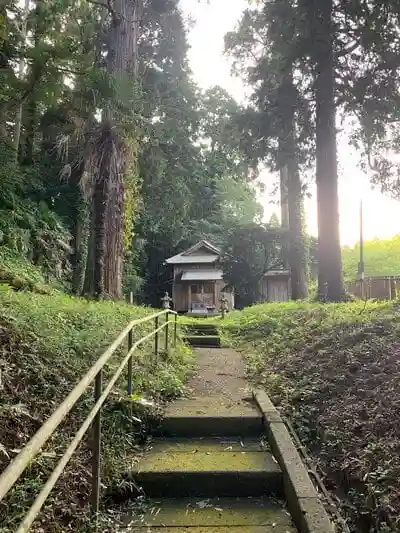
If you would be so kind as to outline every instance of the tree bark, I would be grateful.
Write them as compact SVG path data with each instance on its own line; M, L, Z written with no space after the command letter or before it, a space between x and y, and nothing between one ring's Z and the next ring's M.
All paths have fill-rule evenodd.
M6 40L9 33L7 11L5 2L0 2L0 70L3 74L4 83L7 85L7 74L13 71L12 67L10 65L10 56L11 54ZM0 141L1 145L5 144L8 140L7 129L7 117L6 102L0 102Z
M20 138L22 121L23 105L24 104L20 103L17 109L15 121L14 134L15 163L18 164ZM22 24L21 31L21 37L25 46L27 37L27 23L29 12L30 0L25 0ZM19 79L23 79L25 64L25 60L23 56L21 56L18 69Z
M318 0L315 5L316 25L316 77L315 86L316 108L316 172L318 215L318 248L319 252L318 295L320 299L332 301L341 301L344 296L339 228L337 157L335 117L336 118L334 79L333 25L332 20L333 0Z
M3 107L4 106L0 106L0 143L2 144L6 143L7 139L7 132L6 125L7 119L5 111Z
M284 77L281 98L282 107L281 111L282 127L282 135L280 142L281 197L286 196L282 201L282 209L287 210L287 220L285 221L285 211L282 212L282 224L289 229L289 237L287 249L285 253L291 274L291 298L295 300L307 298L308 293L307 256L304 230L302 190L297 157L295 123L296 93L293 83L292 65L288 63Z
M129 157L129 149L124 139L118 131L118 115L113 111L112 104L103 110L103 115L101 127L101 138L98 146L102 153L93 191L94 243L94 264L93 271L95 296L99 297L122 298L122 276L124 217L124 178ZM139 9L142 0L115 0L113 7L112 20L108 39L107 72L115 87L127 81L133 84L137 81L137 55L139 24Z
M282 162L279 172L280 176L280 187L281 209L281 227L289 233L289 218L288 195L288 167L286 163ZM282 244L282 251L283 265L285 269L290 268L290 264L289 255L290 255L288 239L285 238ZM284 154L284 148L281 143L280 151Z
M22 160L22 164L30 167L33 163L34 154L35 138L35 134L37 126L37 106L36 95L34 91L30 96L28 101L25 106L25 133L24 152Z
M289 260L291 275L291 298L294 300L304 299L308 297L308 276L307 253L304 228L303 207L303 203L301 183L295 152L293 152L293 156L288 159L288 173L289 177L288 184L288 200L289 222Z
M92 296L95 294L94 283L94 276L95 254L95 236L94 225L95 221L93 211L94 213L94 207L93 202L90 207L91 213L89 224L89 231L88 248L86 265L84 285L83 288L83 294L88 296Z
M22 116L25 128L24 151L22 158L22 164L28 166L33 165L35 142L35 135L37 127L38 109L36 90L36 86L35 83L28 95L27 102L23 104L22 108L24 112ZM32 79L40 79L42 68L41 60L34 58L31 67L31 75ZM43 37L43 31L39 24L36 24L34 31L34 47L37 48ZM43 4L43 0L39 0L36 2L35 13L35 18L39 21L42 14Z
M107 178L104 180L99 179L95 185L93 200L93 207L94 221L93 225L94 233L94 254L93 285L94 295L98 298L102 298L105 294L104 280L105 276L104 267L104 259L106 247L106 204L108 200L108 181ZM107 168L104 173L108 173ZM100 177L102 173L100 170Z
M73 269L72 288L73 292L76 296L80 296L83 294L84 288L85 275L88 257L89 236L90 230L89 206L81 191L77 191L78 196L76 202L76 218L74 232L74 260Z

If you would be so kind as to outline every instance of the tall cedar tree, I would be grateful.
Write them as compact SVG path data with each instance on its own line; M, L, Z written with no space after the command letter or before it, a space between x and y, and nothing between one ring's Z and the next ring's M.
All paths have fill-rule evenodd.
M313 13L314 17L315 53L315 92L316 114L316 173L318 216L319 267L318 274L318 295L320 299L326 299L330 301L341 301L344 296L339 228L338 182L336 123L335 83L334 52L333 0L319 0L314 3Z
M226 49L235 59L239 72L253 89L250 108L238 119L245 135L245 145L256 160L267 161L274 170L279 170L282 205L282 224L289 227L289 239L285 247L286 263L290 265L292 284L292 299L302 299L308 296L307 255L304 229L302 187L299 169L299 144L297 131L304 130L304 125L298 122L299 93L293 79L294 57L292 46L296 31L295 14L291 0L277 0L273 2L258 2L254 8L246 10L237 31L226 35Z
M90 139L86 157L84 179L90 181L92 218L91 223L92 237L91 242L92 252L89 256L90 264L88 270L89 274L93 273L93 292L96 297L120 298L122 294L122 275L124 224L125 175L133 155L123 133L120 115L111 102L102 111L102 120ZM141 0L115 0L110 3L104 3L104 9L110 10L110 20L107 38L107 48L106 71L111 85L117 89L126 82L133 84L137 83L137 56L139 32L139 19L142 5Z

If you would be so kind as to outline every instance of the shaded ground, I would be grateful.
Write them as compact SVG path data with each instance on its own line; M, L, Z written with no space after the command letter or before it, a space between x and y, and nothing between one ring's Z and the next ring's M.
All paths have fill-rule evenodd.
M269 315L263 305L258 321L256 306L246 324L241 316L239 329L232 318L226 330L233 343L240 343L246 354L248 371L252 381L263 385L285 414L291 418L299 435L317 464L327 486L340 499L343 512L348 518L351 531L362 533L400 531L400 317L395 308L386 306L363 309L361 304L342 306L310 307L296 310L292 305L277 309L271 306Z
M197 348L196 351L197 356L198 372L188 381L188 386L191 396L202 396L217 395L228 398L236 398L239 396L248 396L250 392L249 386L245 376L245 368L241 355L231 349Z

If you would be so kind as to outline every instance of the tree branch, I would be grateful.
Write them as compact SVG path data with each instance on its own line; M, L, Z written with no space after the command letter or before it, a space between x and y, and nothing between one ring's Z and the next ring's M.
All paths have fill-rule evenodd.
M112 16L114 19L115 15L115 12L112 6L110 1L104 2L100 0L86 0L90 3L94 5L97 5L106 8Z
M63 67L59 66L56 66L57 70L64 73L71 74L79 76L83 75L86 73L83 71L79 71Z
M353 52L354 51L359 47L361 48L360 43L357 41L347 47L348 48L345 47L338 52L336 54L337 57L342 57Z

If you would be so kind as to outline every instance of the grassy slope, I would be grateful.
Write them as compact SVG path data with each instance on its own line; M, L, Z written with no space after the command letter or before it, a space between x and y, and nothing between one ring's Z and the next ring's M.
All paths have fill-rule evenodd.
M49 285L45 279L43 271L38 267L34 265L24 258L4 247L0 247L0 284L7 284L18 290L22 289L40 293L48 293L55 289L55 287Z
M265 387L284 413L292 419L299 435L318 465L328 487L341 498L344 513L351 521L352 531L365 532L400 531L400 431L398 422L400 409L400 315L392 304L365 304L358 302L347 304L267 304L232 313L224 322L223 333L231 343L244 351L250 376L254 383Z
M0 285L0 473L24 445L102 351L118 334L131 319L151 313L151 309L110 302L94 303L60 294L42 295L25 292L15 293L5 286ZM51 494L48 503L34 529L43 527L42 531L82 531L86 521L87 503L90 491L90 452L86 441L71 461L65 473ZM0 506L0 532L13 530L64 449L67 442L92 404L92 391L88 392L65 422L45 450L28 470L15 489ZM137 442L145 429L142 425L134 425L131 419L132 405L122 393L126 381L122 380L108 403L104 413L103 480L104 485L112 485L137 454ZM180 345L167 361L153 361L148 356L149 346L138 352L134 362L134 392L142 392L160 402L182 393L184 380L191 367L190 353ZM137 327L136 334L138 338L151 328L149 323ZM118 355L105 374L109 375L120 358Z

